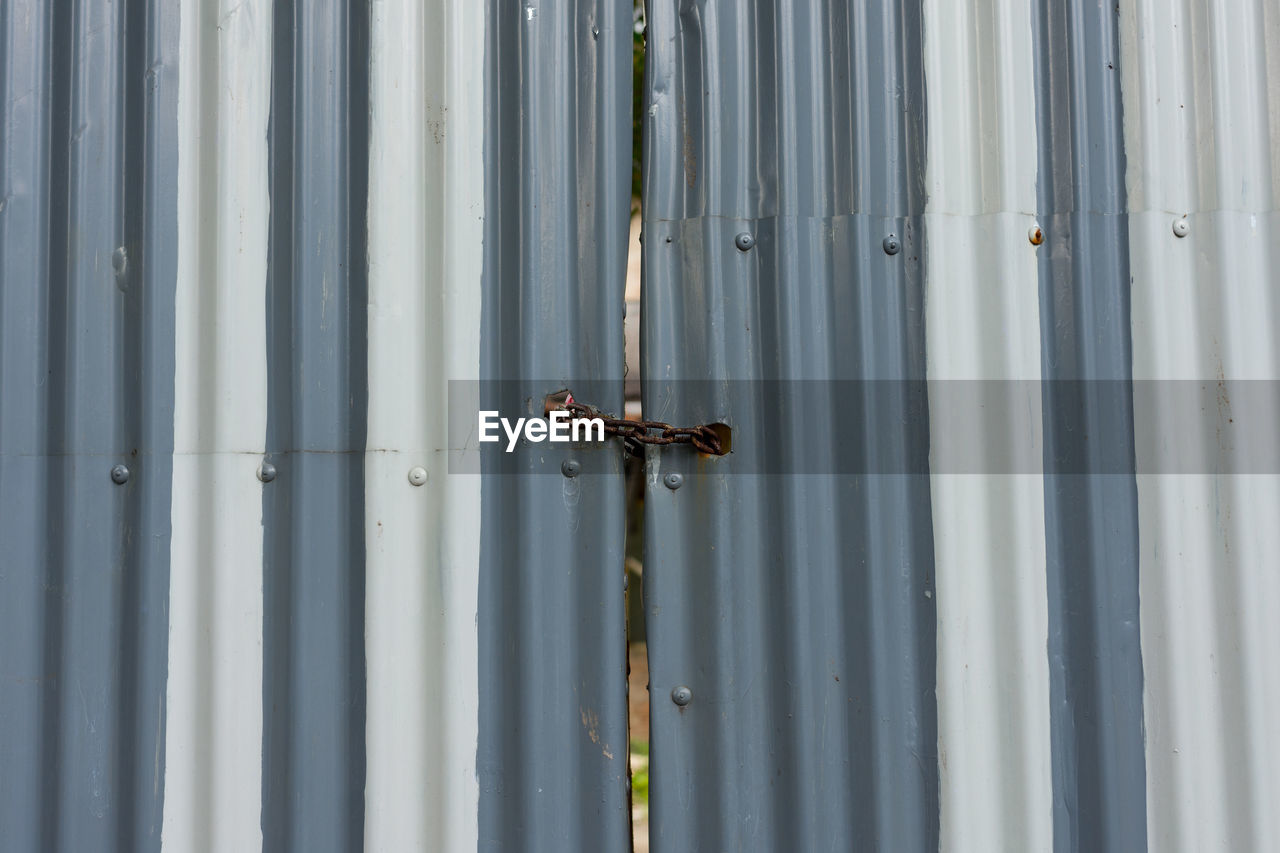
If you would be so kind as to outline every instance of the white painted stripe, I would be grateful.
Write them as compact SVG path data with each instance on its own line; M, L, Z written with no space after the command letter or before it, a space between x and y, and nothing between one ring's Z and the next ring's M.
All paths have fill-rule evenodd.
M256 477L266 429L265 297L268 223L267 131L270 102L271 8L269 0L186 2L181 15L179 121L179 255L176 299L175 448L173 475L169 658L162 848L177 851L249 851L261 849L262 633L262 562L261 485Z
M1239 446L1239 436L1277 435L1273 423L1246 425L1232 401L1232 380L1280 380L1280 359L1276 339L1280 182L1280 65L1271 46L1280 43L1280 10L1272 0L1141 0L1121 7L1121 61L1130 216L1134 374L1136 380L1200 380L1212 388L1227 380L1218 408L1224 427L1207 441ZM1138 476L1141 621L1147 761L1148 832L1152 851L1267 850L1280 835L1280 713L1280 668L1275 653L1280 646L1280 577L1275 568L1280 546L1280 477L1268 475L1150 474ZM1167 442L1169 415L1158 402L1134 407L1139 458L1158 466L1186 463ZM1190 228L1185 239L1173 236L1172 222L1186 214Z
M447 380L478 379L483 226L484 4L404 1L375 4L372 23L371 142L369 222L369 421L366 472L367 567L366 588L367 721L366 848L371 851L464 850L477 848L479 790L475 769L478 728L478 641L476 623L479 572L480 477L448 474ZM414 487L407 474L416 465L427 470L427 484Z
M1039 312L1037 260L1027 232L1035 222L1037 155L1030 4L1013 0L925 0L925 46L928 111L926 316L928 380L1031 380L1017 386L1027 397L1016 422L992 428L1042 448ZM1043 477L1038 474L997 475L947 473L973 469L974 459L951 459L935 439L930 463L936 563L941 850L946 851L1049 851L1052 847L1052 802ZM941 394L931 385L931 428L942 431L958 394L954 385ZM985 459L994 470L1010 460Z

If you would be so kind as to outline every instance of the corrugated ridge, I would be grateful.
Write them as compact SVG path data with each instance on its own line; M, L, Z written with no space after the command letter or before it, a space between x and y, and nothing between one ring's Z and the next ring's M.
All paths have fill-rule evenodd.
M450 417L471 427L478 405L473 382L478 375L483 239L484 5L433 0L428 3L378 4L372 8L371 50L369 240L369 416L365 470L367 721L365 851L373 852L476 850L478 839L477 729L478 721L477 598L479 575L481 477L449 470L470 433L449 434ZM469 392L465 406L449 392L464 383Z
M4 164L0 197L0 348L0 413L0 536L5 552L0 579L0 646L6 650L0 704L0 834L10 850L156 849L159 842L164 733L164 686L173 389L174 133L176 18L148 2L9 3L1 12L0 92L4 97ZM128 466L127 484L112 483L112 465Z
M1121 21L1133 271L1134 373L1138 380L1162 380L1152 408L1137 408L1139 457L1151 459L1154 474L1140 477L1142 642L1144 659L1148 826L1153 850L1264 849L1280 832L1274 803L1280 794L1276 775L1280 678L1273 651L1280 645L1280 592L1273 566L1280 539L1273 520L1280 511L1280 479L1270 474L1215 474L1212 457L1191 468L1163 438L1181 388L1200 384L1216 404L1215 419L1202 425L1205 448L1248 454L1275 449L1274 411L1260 424L1250 397L1280 377L1275 330L1280 323L1275 246L1280 245L1280 151L1275 144L1280 125L1280 11L1271 2L1237 2L1138 4L1125 9ZM1176 238L1171 225L1185 216L1187 236ZM1200 471L1177 476L1160 473L1164 469Z
M1039 219L1046 236L1039 258L1044 433L1046 549L1048 571L1050 707L1054 781L1054 844L1057 851L1140 850L1146 846L1141 650L1139 640L1138 559L1138 513L1134 466L1128 229L1116 7L1082 2L1042 2L1034 5L1039 165Z
M261 849L262 687L262 490L270 487L255 476L265 446L267 409L266 278L268 232L267 128L269 119L271 28L270 0L198 0L182 6L179 81L178 261L176 294L174 448L168 674L163 847L190 852Z
M926 291L931 430L931 490L937 571L939 760L941 783L941 849L949 851L1048 850L1052 839L1052 795L1049 723L1043 479L1036 473L1012 476L998 472L1022 470L1003 446L964 459L948 455L947 438L976 427L962 419L972 415L981 434L1030 437L1031 448L1041 444L1040 354L1037 249L1029 237L1035 224L1037 149L1030 10L1021 0L966 2L932 0L925 4L925 45L929 124ZM1005 408L968 409L962 403L994 388L998 382L1026 397Z
M621 447L614 441L602 448L577 450L543 445L484 459L480 618L480 849L484 850L625 850L630 849L623 550L625 531ZM618 0L570 4L489 2L486 90L486 206L481 378L510 382L482 386L481 402L508 417L541 415L544 395L569 386L580 400L620 414L623 370L622 311L629 207L631 3ZM573 456L584 470L576 479L560 476L560 463Z
M932 541L927 477L906 475L775 478L761 470L831 470L840 444L872 470L922 471L927 453L927 417L906 384L883 407L836 394L819 379L921 380L924 376L923 278L924 120L920 6L913 4L660 4L650 4L645 161L643 351L645 416L683 424L723 420L734 429L732 457L701 460L680 447L650 450L646 501L646 583L651 691L651 826L653 849L822 848L932 849L938 845ZM676 686L689 687L693 699L683 707L670 699ZM890 256L881 243L896 234L902 251ZM735 243L740 233L752 237L748 250ZM668 474L684 477L678 489L669 488Z
M920 15L918 3L882 3L855 7L815 1L798 7L774 2L762 4L664 4L649 11L650 33L663 26L678 36L671 47L650 40L647 58L649 116L672 118L646 124L645 200L651 219L680 219L709 216L759 219L778 215L825 216L859 213L890 217L923 212L924 174L906 166L924 160L924 110L902 110L903 104L924 97L921 65L894 58L892 71L878 63L879 54L855 49L898 42L907 51L902 32ZM901 129L890 143L873 131L886 128Z
M270 146L271 218L267 303L268 392L267 459L277 467L278 477L264 493L264 643L263 845L270 850L342 850L359 848L363 840L365 753L364 571L364 462L367 396L366 194L368 143L368 10L366 4L312 3L277 0L274 10L274 59Z
M1176 2L1158 7L1148 0L1124 9L1126 117L1133 113L1126 140L1130 158L1141 163L1126 174L1132 210L1177 213L1222 211L1257 212L1275 210L1280 201L1280 154L1272 142L1280 132L1280 94L1274 81L1280 70L1280 55L1270 40L1280 23L1274 5L1261 0L1215 0L1205 3Z

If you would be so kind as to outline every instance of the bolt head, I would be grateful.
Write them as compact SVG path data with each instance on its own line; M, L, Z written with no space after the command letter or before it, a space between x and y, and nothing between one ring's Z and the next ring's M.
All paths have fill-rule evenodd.
M683 477L680 473L672 472L664 475L664 483L667 488L673 490L679 489L683 482Z
M1031 244L1037 246L1043 244L1045 237L1044 232L1038 224L1033 224L1028 232L1028 239Z
M901 249L901 245L899 240L895 234L888 234L882 242L882 246L885 253L889 255L895 255L899 253Z
M1189 233L1189 223L1185 217L1181 217L1173 221L1172 229L1175 236L1179 238L1186 237Z
M581 472L581 464L576 460L570 459L562 462L561 468L563 476L567 478L574 478Z
M423 486L428 480L428 473L424 467L420 466L414 466L408 472L408 479L411 484L416 487Z
M678 706L684 707L691 703L692 697L692 692L689 687L681 685L673 689L671 696L673 702Z
M129 468L122 464L117 464L111 468L110 475L113 482L119 485L125 484L130 479L130 473Z
M735 245L740 251L745 252L750 251L756 243L753 235L747 232L741 232L735 238Z
M277 474L277 468L271 463L263 461L259 466L257 472L257 476L260 481L264 483L268 483L274 480Z

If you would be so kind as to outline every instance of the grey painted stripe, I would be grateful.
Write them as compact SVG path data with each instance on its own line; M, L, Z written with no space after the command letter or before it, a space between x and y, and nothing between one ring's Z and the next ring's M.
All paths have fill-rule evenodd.
M5 103L0 200L0 542L0 847L6 850L154 850L159 847L163 767L174 374L174 283L176 279L177 14L159 1L0 3L0 95ZM116 486L108 475L115 463L129 466L129 481Z
M623 550L625 526L620 446L605 447L483 459L482 530L479 599L479 848L486 851L630 851ZM631 0L566 3L529 3L489 0L486 33L485 208L481 376L512 381L481 386L482 399L504 413L540 411L542 396L568 386L581 398L615 412L622 410L622 327L631 166ZM561 462L572 452L584 471L573 480L559 475Z
M936 850L939 842L934 564L925 377L923 235L926 111L920 3L688 3L650 2L646 92L643 327L644 405L650 416L678 423L725 422L733 426L733 455L712 461L677 446L650 450L645 509L645 580L651 708L650 830L653 850ZM857 470L920 471L916 475L760 476L762 469L831 471L841 453L867 461ZM832 394L829 379L905 380L891 399ZM803 407L778 405L770 385L801 380L815 389ZM693 700L682 708L669 698L677 685L691 688ZM754 234L754 246L744 253L734 243L738 232ZM892 231L902 250L889 256L881 243ZM672 471L684 476L678 491L663 485Z
M360 849L363 844L365 751L364 570L365 565L363 457L367 406L367 293L366 234L368 98L368 9L364 3L277 1L275 5L272 107L270 139L271 207L267 308L268 402L267 451L279 474L264 490L264 699L262 823L265 851L332 851Z
M1062 851L1134 851L1146 848L1145 772L1138 592L1138 524L1136 482L1132 474L1065 475L1053 471L1133 471L1129 256L1116 6L1080 1L1035 0L1032 13L1036 34L1040 220L1047 238L1039 253L1045 448L1045 498L1055 850Z

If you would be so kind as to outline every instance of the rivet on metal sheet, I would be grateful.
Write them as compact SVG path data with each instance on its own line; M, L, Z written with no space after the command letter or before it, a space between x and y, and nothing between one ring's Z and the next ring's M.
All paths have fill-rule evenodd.
M130 471L124 464L117 464L111 468L110 475L113 482L119 485L125 484L130 479Z
M416 466L410 469L408 473L408 480L414 486L423 486L428 480L428 473L424 467Z
M901 245L896 235L891 233L884 238L882 245L884 252L889 255L896 255L901 250Z
M562 475L568 478L574 478L580 473L581 467L579 461L570 459L563 462L561 466Z
M277 472L275 466L268 462L262 462L258 468L257 472L257 476L260 481L264 483L269 483L275 479Z
M745 252L750 251L755 244L755 240L752 234L745 232L741 232L735 238L735 245L740 251Z
M689 705L692 699L692 692L690 688L682 685L674 688L671 694L672 701L677 705L683 707Z
M1189 232L1189 223L1185 217L1180 217L1173 222L1172 229L1175 236L1179 238L1183 238L1187 236Z
M681 474L673 472L664 475L664 483L666 487L672 490L676 490L680 488L683 482L683 478Z
M1031 244L1037 246L1041 245L1044 241L1044 232L1038 224L1033 224L1028 232L1028 238Z

